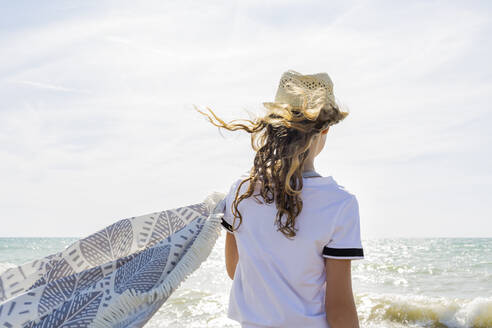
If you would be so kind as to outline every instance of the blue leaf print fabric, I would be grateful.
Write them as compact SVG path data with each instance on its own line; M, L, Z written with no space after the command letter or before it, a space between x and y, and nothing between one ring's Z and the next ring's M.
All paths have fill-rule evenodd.
M143 327L161 307L172 293L209 255L218 237L225 206L225 193L212 192L203 202L120 220L97 232L75 242L62 251L7 270L0 274L0 327L44 328L53 327L73 328L90 327Z
M132 288L137 291L144 292L148 291L154 287L158 281L166 265L170 250L170 245L167 245L159 247L154 247L146 250L140 253L131 261L130 261L121 267L116 271L114 292L121 294L126 290Z

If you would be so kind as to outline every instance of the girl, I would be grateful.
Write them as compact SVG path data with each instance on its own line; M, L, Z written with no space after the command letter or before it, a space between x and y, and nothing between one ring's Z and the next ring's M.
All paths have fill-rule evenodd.
M324 146L329 127L343 120L349 114L340 110L334 99L332 82L327 73L306 75L290 70L282 75L274 102L263 103L267 111L264 116L251 120L224 122L209 109L213 116L200 111L216 126L233 131L241 129L251 134L251 141L255 154L253 167L233 182L225 201L226 206L222 223L227 232L225 248L226 270L233 282L230 294L228 317L241 323L241 327L359 327L358 319L351 285L351 260L364 258L361 240L358 201L354 195L336 182L332 176L322 176L316 172L313 162Z

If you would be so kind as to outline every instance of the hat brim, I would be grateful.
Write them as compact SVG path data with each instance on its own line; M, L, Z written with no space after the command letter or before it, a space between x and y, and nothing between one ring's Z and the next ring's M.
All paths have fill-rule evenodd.
M269 109L277 108L282 107L287 107L289 106L293 108L297 108L287 103L277 102L262 102L263 106L264 106ZM342 110L340 105L338 104L336 100L335 99L334 103L341 113L345 115L346 116L350 113ZM296 107L299 108L301 107Z

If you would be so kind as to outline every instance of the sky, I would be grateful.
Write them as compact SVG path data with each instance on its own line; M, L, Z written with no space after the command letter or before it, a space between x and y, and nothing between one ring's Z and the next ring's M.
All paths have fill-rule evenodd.
M492 237L491 197L492 177L492 67L491 63L492 3L488 1L289 1L42 1L1 1L0 28L0 237L83 237L122 219L200 202L213 191L227 192L233 180L252 166L254 153L247 132L220 131L194 110L194 105L201 109L212 108L223 120L247 119L262 112L262 102L273 100L282 73L290 68L307 75L327 71L334 83L335 97L351 112L346 119L330 129L324 150L315 160L315 169L355 194L359 203L362 239L409 237Z

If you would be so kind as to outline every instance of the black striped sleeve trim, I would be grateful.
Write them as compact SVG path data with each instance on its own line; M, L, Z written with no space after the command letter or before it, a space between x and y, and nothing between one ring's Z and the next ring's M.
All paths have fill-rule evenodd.
M221 223L222 226L227 230L232 233L233 233L232 226L233 225L230 225L226 220L225 222L224 218L222 218Z
M338 257L343 258L347 258L351 257L358 258L364 257L363 248L333 248L326 246L324 246L322 254L323 256L327 256L336 258Z

